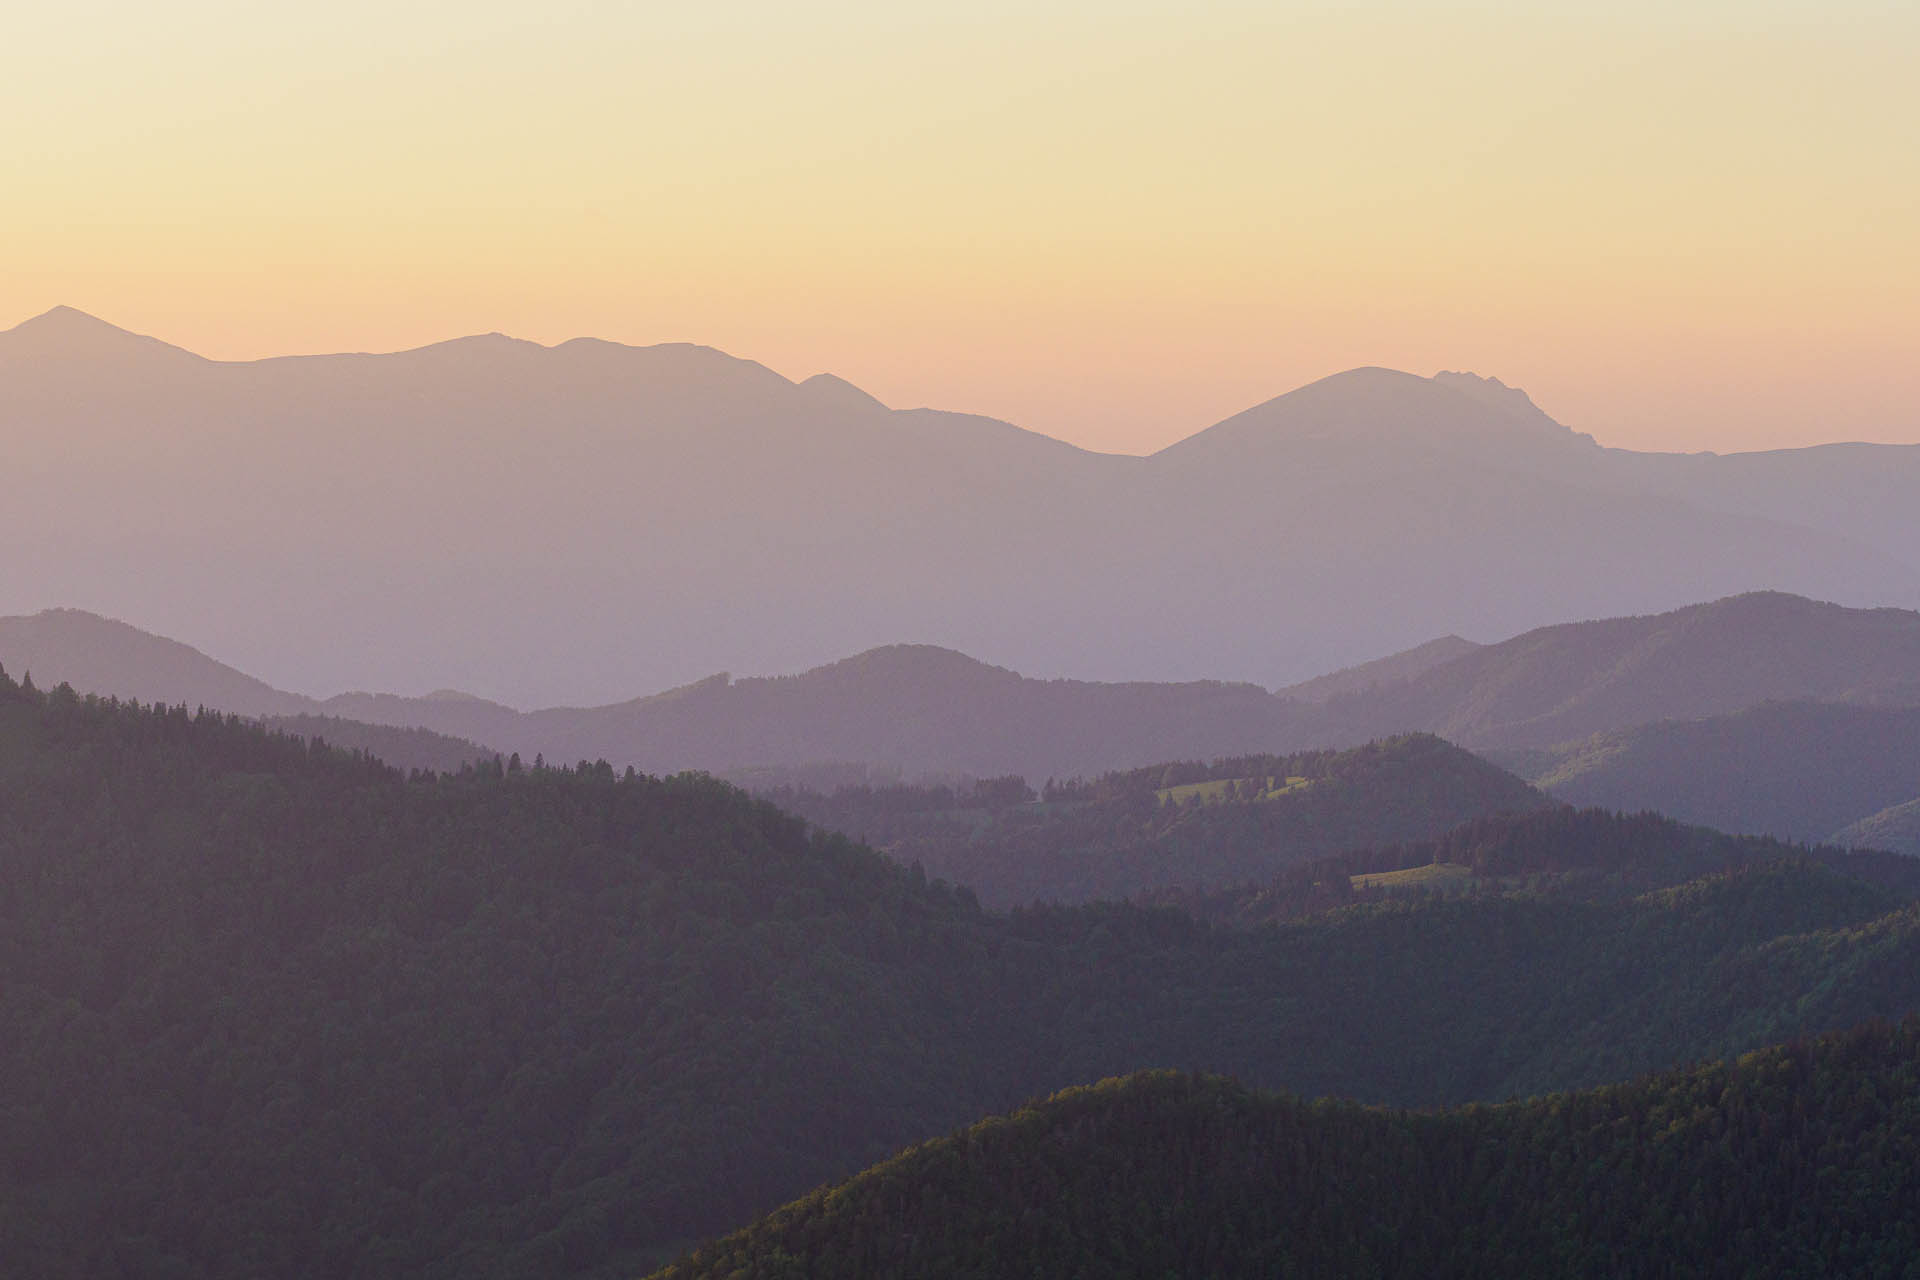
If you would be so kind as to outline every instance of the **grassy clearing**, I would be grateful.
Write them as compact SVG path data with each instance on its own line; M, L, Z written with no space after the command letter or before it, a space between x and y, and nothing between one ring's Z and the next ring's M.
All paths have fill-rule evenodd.
M1351 877L1352 884L1356 889L1375 887L1395 888L1400 887L1434 887L1472 878L1472 869L1462 864L1436 863L1396 871L1358 874Z
M1202 804L1226 802L1235 787L1258 783L1260 790L1254 798L1254 802L1264 802L1303 790L1313 785L1309 779L1299 776L1280 778L1270 776L1263 778L1219 779L1158 789L1155 796L1162 803L1170 799L1176 803L1186 803L1190 798L1198 797Z

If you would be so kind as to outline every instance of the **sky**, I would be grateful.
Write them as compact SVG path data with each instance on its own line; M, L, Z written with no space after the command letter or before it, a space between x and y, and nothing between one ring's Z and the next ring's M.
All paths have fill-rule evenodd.
M708 343L796 378L832 370L892 404L983 412L1096 449L1146 453L1293 386L1355 365L1474 370L1526 388L1548 413L1610 445L1730 451L1852 439L1920 442L1920 5L1858 0L1568 4L1003 3L711 0L708 4L331 1L326 5L72 0L9 12L0 28L0 328L62 303L217 358L410 347L472 332Z

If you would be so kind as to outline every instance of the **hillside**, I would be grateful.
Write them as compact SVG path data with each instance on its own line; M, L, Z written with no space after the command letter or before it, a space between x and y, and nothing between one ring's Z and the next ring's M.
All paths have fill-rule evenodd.
M320 708L309 698L276 689L187 645L81 610L60 608L25 616L0 618L0 662L17 675L31 676L43 689L66 683L83 692L173 706L204 707L249 717L313 714Z
M1079 782L1049 783L1043 796L1003 778L978 784L971 792L936 786L846 786L829 794L785 788L764 793L782 807L824 827L860 836L891 856L975 890L986 904L1003 907L1036 901L1076 902L1129 897L1171 886L1219 886L1266 879L1285 867L1343 851L1433 838L1473 817L1542 808L1546 798L1487 762L1431 736L1413 735L1354 749L1160 764Z
M1567 803L1627 810L1650 809L1726 831L1766 834L1797 841L1852 841L1851 825L1920 795L1920 709L1803 703L1778 703L1702 720L1670 720L1603 734L1552 749L1512 757L1533 782Z
M1784 915L1770 911L1769 918L1786 933L1821 929L1817 914L1832 895L1871 891L1901 902L1920 898L1920 859L1876 849L1793 845L1768 837L1730 835L1651 813L1628 814L1562 806L1474 818L1434 838L1351 851L1294 864L1268 879L1214 889L1167 888L1138 895L1141 902L1174 907L1205 921L1237 929L1290 921L1357 904L1416 904L1432 899L1511 897L1519 900L1613 904L1689 884L1721 883L1728 873L1746 874L1775 864L1797 868L1774 882L1807 896ZM1791 914L1801 908L1816 913L1803 919Z
M1881 1024L1591 1092L1433 1114L1390 1112L1261 1093L1230 1081L1161 1071L1067 1091L910 1150L843 1184L820 1191L658 1273L667 1280L781 1280L816 1275L1108 1277L1331 1275L1508 1276L1638 1274L1655 1258L1662 1274L1686 1277L1900 1275L1920 1249L1920 1175L1911 1157L1920 1135L1920 1024Z
M602 765L416 777L218 715L112 705L0 684L0 1038L27 1051L0 1059L0 1224L13 1268L34 1276L634 1275L676 1243L736 1226L796 1195L1024 1097L1143 1067L1180 1064L1303 1092L1419 1106L1579 1086L1920 1007L1920 931L1899 892L1792 859L1733 868L1677 892L1599 901L1511 895L1367 904L1266 929L1216 930L1177 912L1105 905L989 914L956 890L703 777L625 777Z
M1832 838L1834 843L1884 849L1910 856L1920 857L1920 798L1892 806L1852 824L1838 832Z
M299 715L264 717L261 723L268 729L310 740L317 739L332 747L369 754L401 771L423 770L448 774L496 757L497 752L477 744L424 729L368 724L331 716Z
M1158 760L1259 750L1284 733L1290 709L1256 685L1213 682L1105 684L1081 681L1032 679L935 646L894 644L791 677L732 679L722 675L679 690L606 708L538 711L525 718L525 739L556 759L607 757L648 769L726 769L839 761L881 764L910 779L929 774L986 777L1015 772L1036 778L1096 773Z
M1287 392L1147 458L1092 454L983 417L885 406L835 377L792 380L751 361L685 343L640 348L583 338L549 347L488 333L403 352L216 362L63 308L0 332L0 433L14 445L0 480L0 539L15 550L0 592L0 613L27 613L59 602L136 619L286 689L466 689L506 706L594 706L728 672L796 672L903 640L939 644L1007 669L1101 681L1235 679L1282 687L1441 635L1501 636L1568 619L1641 613L1764 588L1863 605L1920 604L1919 448L1884 446L1766 455L1759 485L1722 483L1744 460L1617 455L1486 380L1354 369ZM1434 725L1395 723L1364 737Z
M1668 613L1554 625L1477 649L1399 684L1330 699L1321 722L1327 746L1417 728L1471 747L1546 747L1665 719L1697 719L1739 711L1769 701L1810 700L1906 706L1920 705L1920 613L1902 609L1851 609L1774 592L1759 592L1681 608Z
M1457 636L1446 636L1396 654L1291 685L1276 691L1280 698L1312 703L1323 703L1340 694L1373 692L1380 687L1400 684L1483 647Z

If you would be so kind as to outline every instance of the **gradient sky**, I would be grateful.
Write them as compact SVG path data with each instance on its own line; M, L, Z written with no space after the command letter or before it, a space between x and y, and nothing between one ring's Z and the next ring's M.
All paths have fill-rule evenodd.
M981 411L1095 448L1147 452L1301 382L1353 365L1473 369L1525 387L1553 415L1614 445L1720 451L1841 439L1920 441L1920 4L1848 2L1484 4L1063 3L632 3L130 3L72 0L9 13L0 58L0 328L62 302L215 357L403 347L491 329L552 343L573 336L710 343L797 377L828 368L892 403Z

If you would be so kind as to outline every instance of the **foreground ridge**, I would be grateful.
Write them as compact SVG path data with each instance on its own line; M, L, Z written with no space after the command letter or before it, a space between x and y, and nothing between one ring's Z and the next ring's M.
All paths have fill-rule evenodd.
M1254 1091L1226 1078L1153 1071L1071 1090L914 1148L840 1185L819 1191L657 1273L664 1280L710 1277L1208 1276L1343 1275L1509 1276L1643 1274L1655 1258L1666 1275L1913 1275L1920 1237L1920 1022L1910 1017L1591 1091L1439 1112L1396 1111Z

